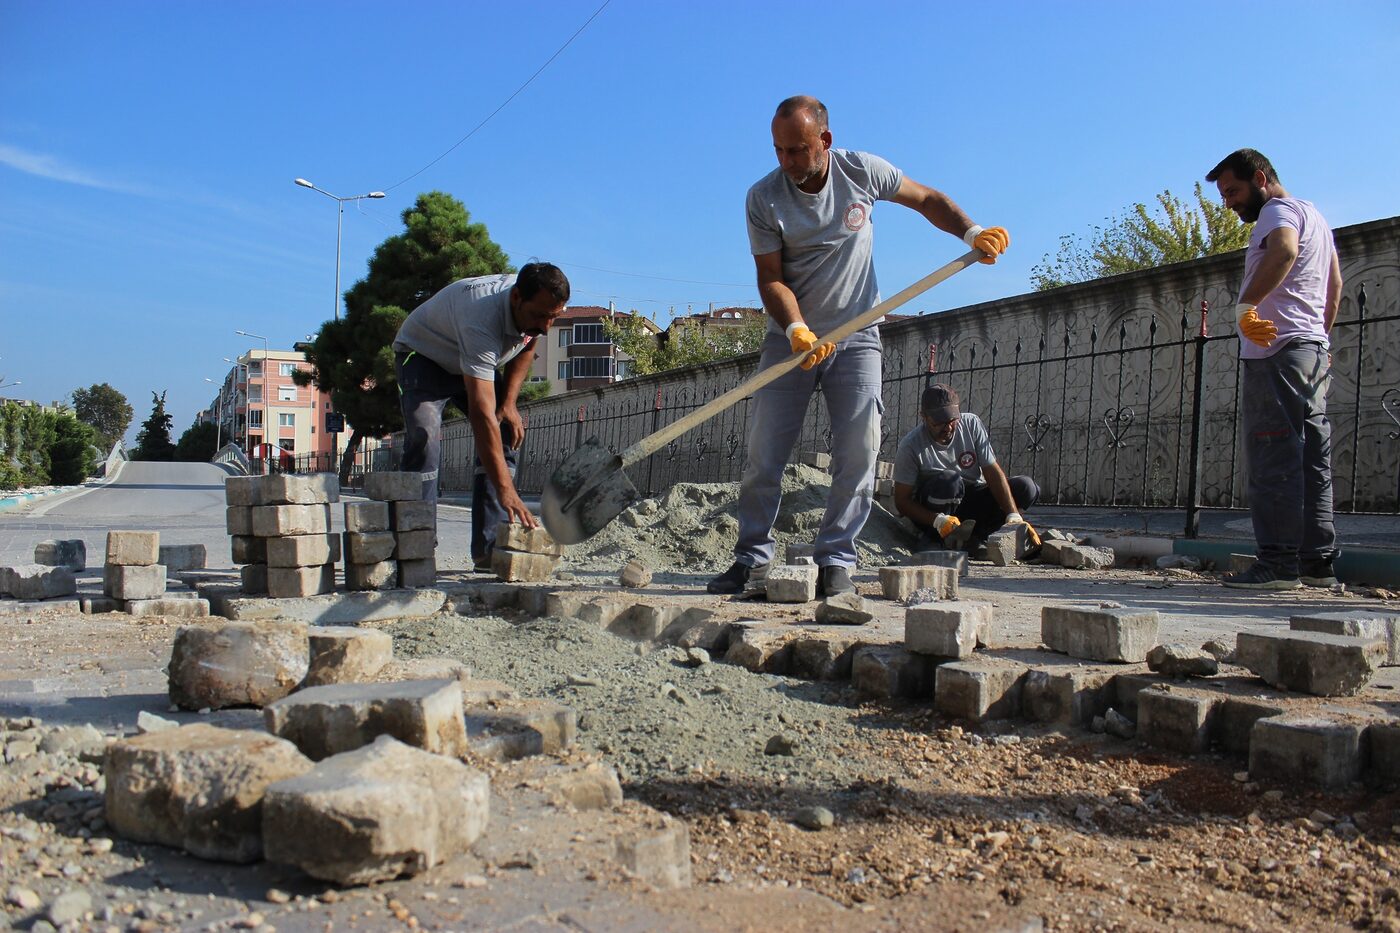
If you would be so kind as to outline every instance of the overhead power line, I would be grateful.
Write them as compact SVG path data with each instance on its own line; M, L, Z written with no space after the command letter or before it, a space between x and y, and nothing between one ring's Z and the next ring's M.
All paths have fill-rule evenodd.
M605 0L598 8L535 72L495 109L448 149L413 173L385 189L387 191L393 190L421 174L458 148L475 134L508 105L521 93L557 58L563 53L602 12L612 0Z

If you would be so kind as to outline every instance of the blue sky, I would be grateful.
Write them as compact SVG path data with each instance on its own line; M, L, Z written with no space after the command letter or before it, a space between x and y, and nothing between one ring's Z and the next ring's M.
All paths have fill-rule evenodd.
M374 245L400 229L399 214L424 190L456 195L519 265L535 256L560 263L572 279L576 304L616 304L665 319L672 308L756 302L742 212L745 189L774 165L767 124L778 99L811 92L828 103L836 145L880 153L917 180L949 192L977 222L1009 227L1012 249L998 266L969 269L905 309L925 313L1026 292L1030 270L1064 233L1078 233L1167 187L1181 196L1228 150L1249 144L1271 156L1291 193L1315 201L1335 227L1400 214L1400 126L1391 113L1400 78L1400 3L1099 3L674 2L613 0L544 72L468 141L410 180L506 100L597 10L602 0L542 2L83 2L0 0L0 377L23 384L3 393L49 401L99 381L119 387L144 419L152 390L166 391L178 435L209 400L231 357L256 344L233 333L245 329L286 348L330 317L334 288L335 202L292 184L299 175L341 196L385 189L388 198L346 207L341 287L362 276ZM887 204L876 212L878 278L889 295L961 252L961 245L903 209Z

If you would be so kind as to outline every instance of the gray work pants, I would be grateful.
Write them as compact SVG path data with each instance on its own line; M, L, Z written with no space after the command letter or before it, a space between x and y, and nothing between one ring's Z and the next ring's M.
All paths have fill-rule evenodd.
M1251 516L1256 539L1258 561L1277 573L1289 576L1299 573L1299 561L1330 559L1337 555L1330 457L1331 427L1325 411L1329 371L1328 352L1319 342L1295 340L1267 359L1242 359L1242 414Z
M832 427L832 481L826 509L815 543L815 561L820 566L856 567L856 539L872 509L875 468L881 434L881 353L879 345L860 334L860 346L842 346L825 361L807 372L798 367L756 392L751 406L746 468L742 480L738 508L739 535L735 550L736 560L751 567L771 562L776 548L772 530L780 505L782 472L800 432L813 390L820 384ZM769 333L763 345L759 365L760 371L792 355L787 338Z

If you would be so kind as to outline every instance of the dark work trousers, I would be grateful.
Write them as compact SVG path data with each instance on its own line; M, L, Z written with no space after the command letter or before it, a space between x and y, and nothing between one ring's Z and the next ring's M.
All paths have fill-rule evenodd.
M1242 415L1251 513L1259 562L1282 576L1295 576L1299 571L1299 561L1328 560L1337 555L1330 456L1331 427L1325 410L1329 371L1328 352L1318 341L1293 341L1268 358L1242 360Z
M975 548L1004 524L1007 514L997 503L987 484L982 483L969 488L960 472L948 471L921 477L915 487L914 498L917 503L933 511L953 515L962 521L975 520L976 524L968 544L969 549ZM1008 478L1008 483L1018 511L1025 512L1037 502L1039 493L1038 485L1029 476L1019 475ZM914 522L929 543L937 545L942 541L936 530L930 526Z
M395 359L405 430L402 470L424 473L423 499L437 504L441 451L441 428L443 411L450 400L466 413L469 408L463 377L448 372L436 363L420 354L398 352ZM486 478L478 457L474 462L471 550L473 562L488 560L494 542L497 525L508 518L494 485ZM514 477L516 469L516 451L509 449L502 438L505 458L510 475ZM495 383L498 396L502 389L499 372Z

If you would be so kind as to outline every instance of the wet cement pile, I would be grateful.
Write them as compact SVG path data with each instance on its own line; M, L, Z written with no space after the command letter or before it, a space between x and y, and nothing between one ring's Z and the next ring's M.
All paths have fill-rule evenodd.
M731 562L738 531L737 510L739 483L692 484L678 483L658 497L640 501L587 541L568 549L567 564L571 570L613 572L630 560L640 560L660 576L669 573L714 573L724 570ZM823 518L831 479L825 472L802 465L786 466L782 482L782 501L774 527L779 561L789 543L812 543ZM906 554L914 539L896 518L877 504L858 540L859 564L864 569L892 563Z

